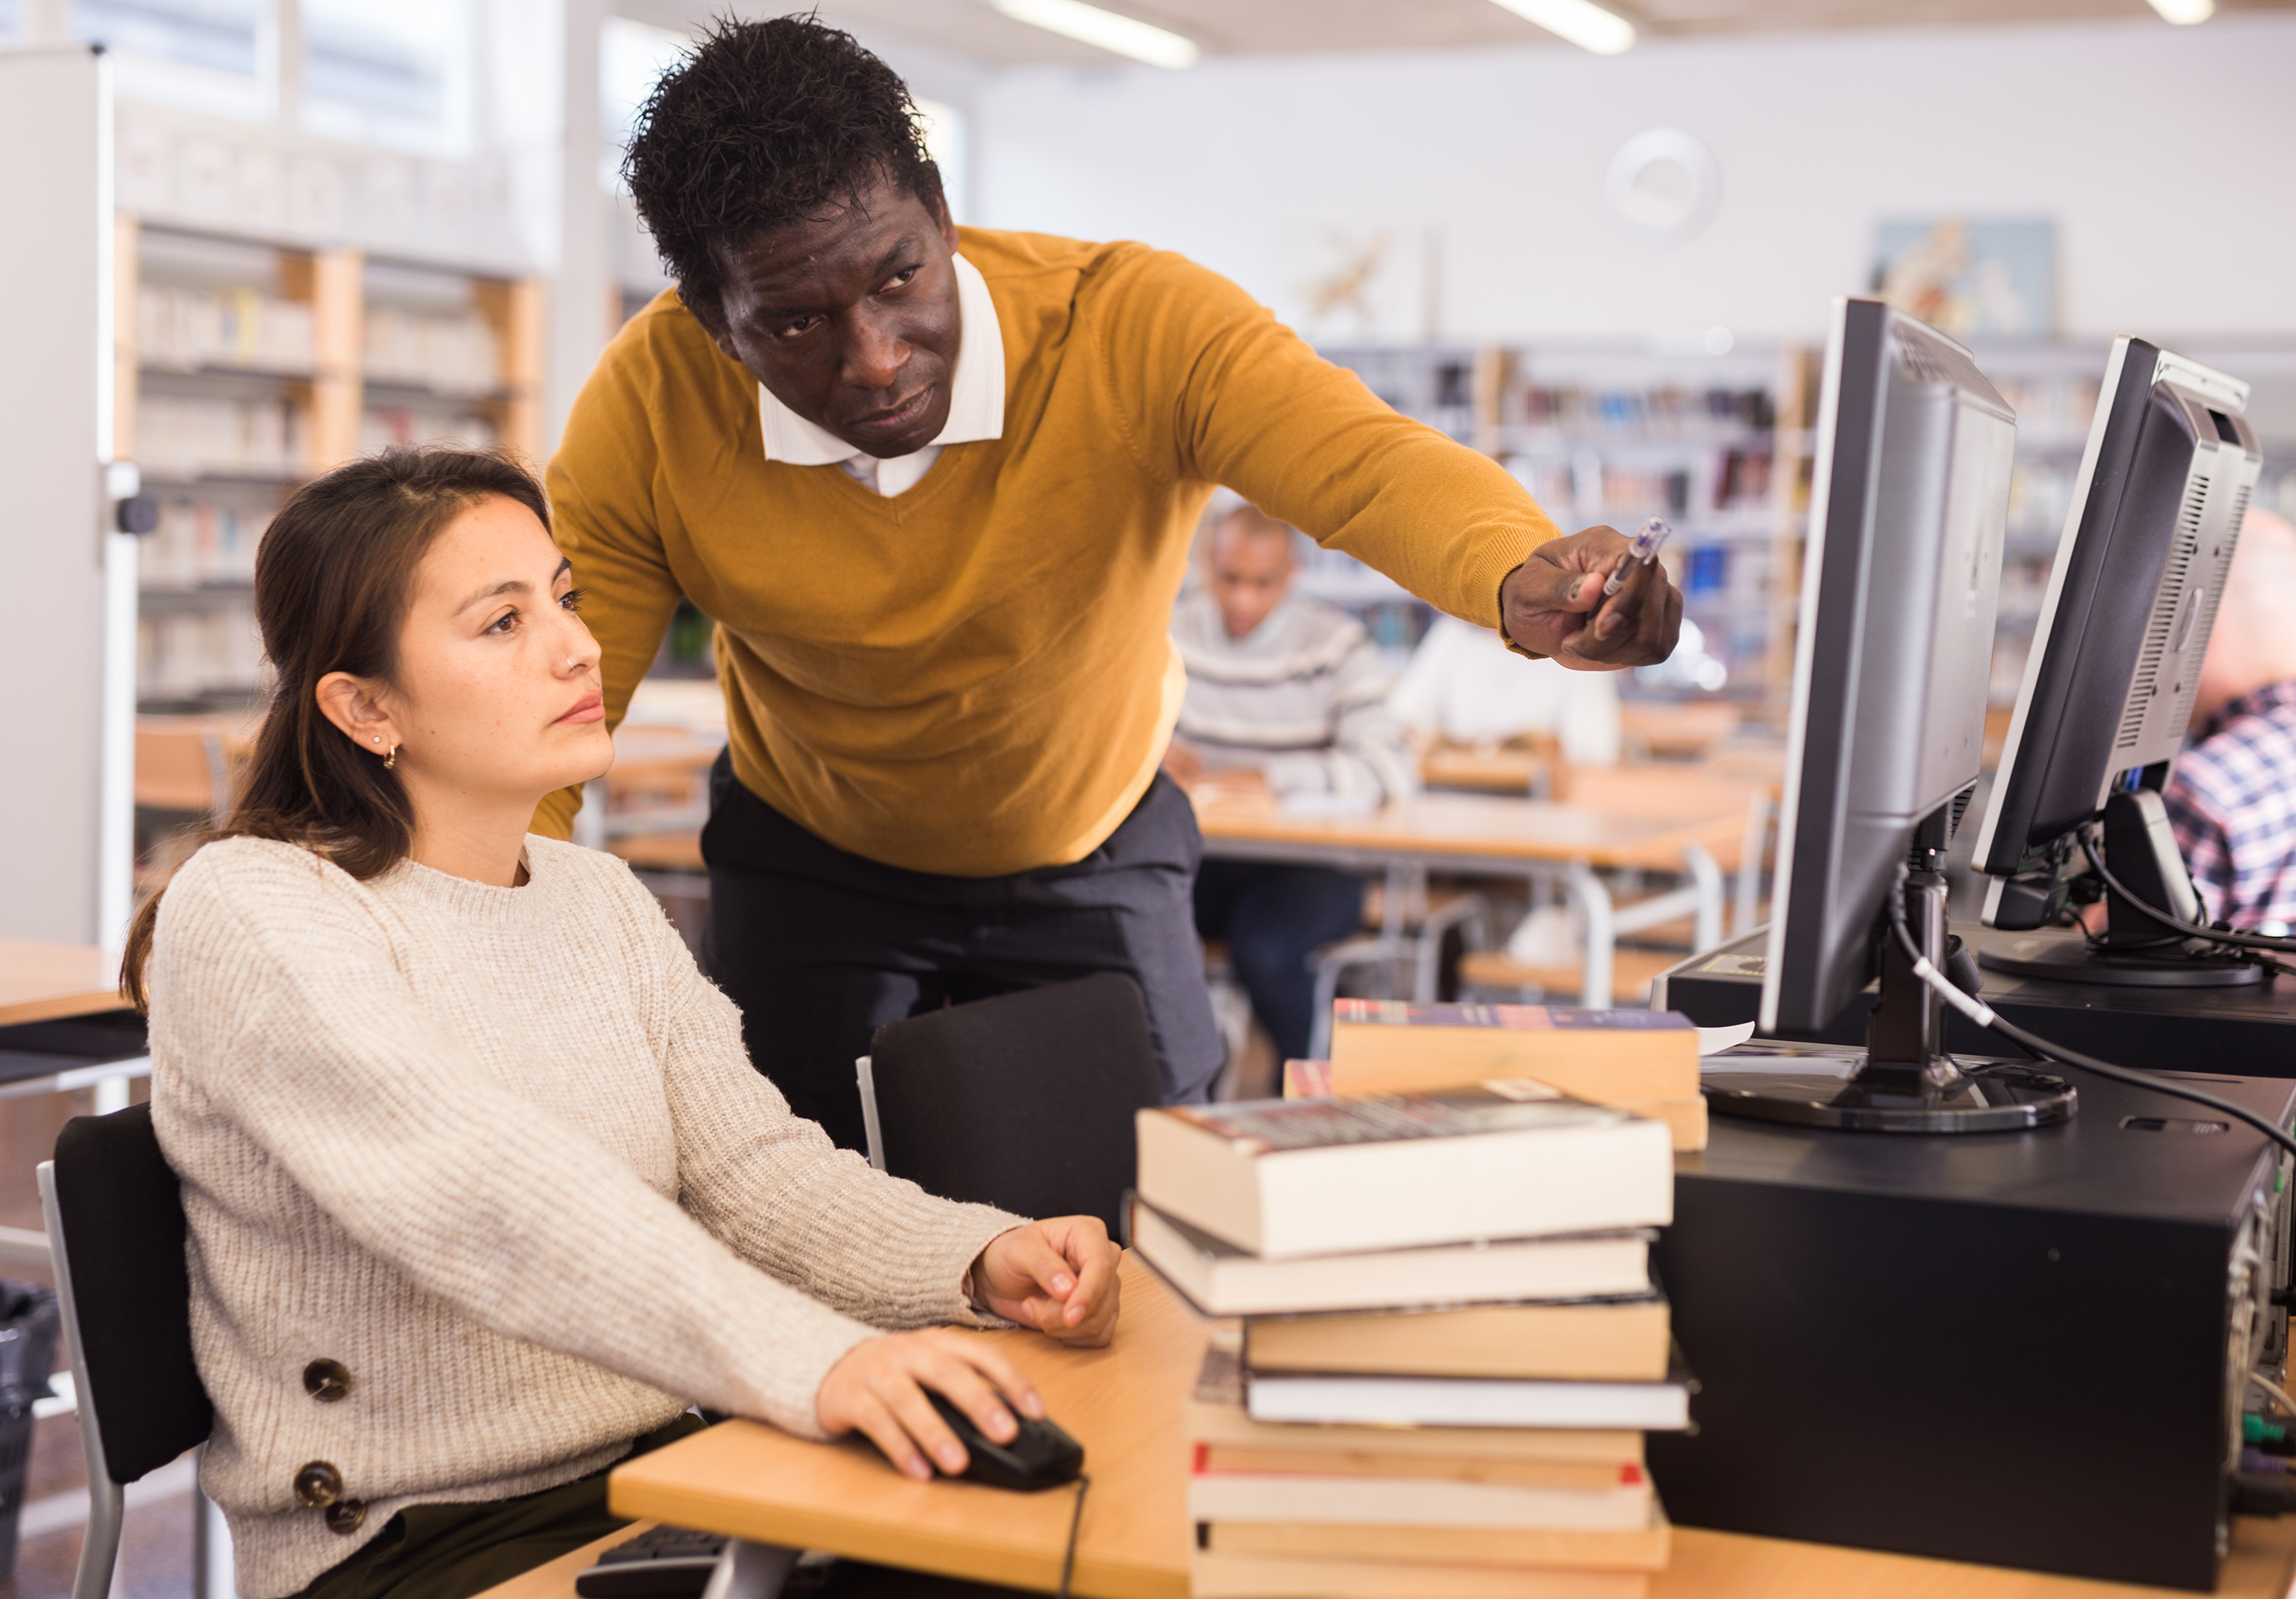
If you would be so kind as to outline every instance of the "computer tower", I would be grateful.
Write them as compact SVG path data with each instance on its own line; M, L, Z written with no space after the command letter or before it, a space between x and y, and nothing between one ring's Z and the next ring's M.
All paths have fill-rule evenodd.
M2080 1105L2070 1122L2027 1132L1932 1137L1822 1130L1717 1117L1708 1151L1679 1158L1676 1217L1656 1253L1682 1347L1699 1380L1693 1434L1652 1436L1650 1465L1671 1518L1687 1525L2192 1589L2211 1588L2228 1536L2226 1505L2251 1360L2276 1370L2285 1357L2286 1315L2271 1299L2288 1281L2288 1164L2259 1133L2188 1103L2076 1074ZM2185 1080L2286 1125L2296 1106L2296 1081L2194 1076ZM1767 1045L1821 1070L1857 1052L1824 1046Z

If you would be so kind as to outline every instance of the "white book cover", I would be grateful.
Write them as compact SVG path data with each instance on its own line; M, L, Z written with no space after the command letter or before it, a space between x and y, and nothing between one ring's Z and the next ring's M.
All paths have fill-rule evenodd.
M1247 1384L1246 1408L1254 1421L1358 1425L1561 1428L1681 1431L1688 1426L1691 1388L1686 1382L1641 1383L1609 1382L1253 1374Z

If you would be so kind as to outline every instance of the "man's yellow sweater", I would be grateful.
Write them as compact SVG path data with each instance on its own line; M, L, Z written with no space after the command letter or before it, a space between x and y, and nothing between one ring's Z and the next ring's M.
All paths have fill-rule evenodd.
M1153 781L1185 683L1167 629L1197 521L1215 484L1371 564L1450 613L1494 627L1502 578L1556 527L1496 463L1393 412L1349 373L1324 361L1233 283L1179 257L1142 246L965 229L959 249L987 279L1001 324L1007 377L1003 438L949 446L915 488L886 499L832 466L794 466L765 459L755 379L718 351L672 291L624 327L583 390L548 475L557 537L586 594L585 617L602 644L608 720L619 723L683 593L714 620L734 775L767 804L840 849L901 868L964 876L997 875L1082 859L1113 832ZM544 802L537 830L565 837L578 799L570 790Z

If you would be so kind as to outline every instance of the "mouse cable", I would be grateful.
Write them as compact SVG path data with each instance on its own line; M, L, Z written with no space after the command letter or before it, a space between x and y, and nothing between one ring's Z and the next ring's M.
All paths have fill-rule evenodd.
M1079 1473L1070 1529L1055 1599L1069 1599L1080 1528L1082 1510L1091 1482L1089 1474Z
M2250 933L2187 922L2144 902L2119 881L2110 870L2095 841L2093 828L2084 827L2079 833L2084 851L2092 866L2108 888L2148 919L2190 938L2203 939L2238 948L2296 954L2296 939ZM2284 972L2289 969L2267 962Z
M2251 1382L2263 1390L2290 1416L2296 1417L2296 1399L2292 1399L2284 1389L2259 1372L2252 1370L2248 1374Z
M1963 992L1920 951L1911 934L1904 903L1904 890L1909 869L1901 863L1889 901L1890 920L1897 940L1912 964L1914 973L1940 995L1945 1002L1980 1027L2002 1036L2045 1059L2120 1083L2199 1104L2231 1117L2259 1131L2290 1154L2296 1155L2296 1136L2259 1115L2228 1100L2198 1090L2161 1080L2152 1073L2105 1062L2046 1040L2002 1018L1980 998Z

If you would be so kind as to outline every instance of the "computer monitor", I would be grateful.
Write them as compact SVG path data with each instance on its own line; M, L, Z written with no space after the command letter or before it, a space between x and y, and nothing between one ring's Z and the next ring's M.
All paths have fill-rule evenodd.
M1905 907L1914 936L1935 966L1948 967L1942 870L1945 848L1980 773L1988 684L2015 434L2015 415L1960 345L1876 299L1835 301L1824 365L1803 579L1777 874L1759 1019L1765 1030L1816 1032L1850 1002L1879 968L1883 981L1862 1067L1847 1081L1732 1072L1708 1078L1709 1104L1715 1111L1835 1127L1948 1132L2029 1126L2070 1113L2071 1094L2060 1080L2010 1069L1969 1078L1942 1052L1942 1005L1898 948L1886 914L1903 869L1913 866Z
M1974 865L1990 877L1982 918L1988 926L2020 931L2054 925L2064 917L2081 862L2079 832L2103 820L2105 859L2114 876L2182 921L2199 922L2200 906L2158 794L2182 742L2216 612L2261 459L2246 413L2248 385L2136 338L2113 341L2004 753L1978 841ZM2145 986L2234 984L2261 980L2266 970L2250 959L2188 943L2109 894L2110 931L2098 939L2054 941L2029 955L1988 950L1986 964L2025 975Z

